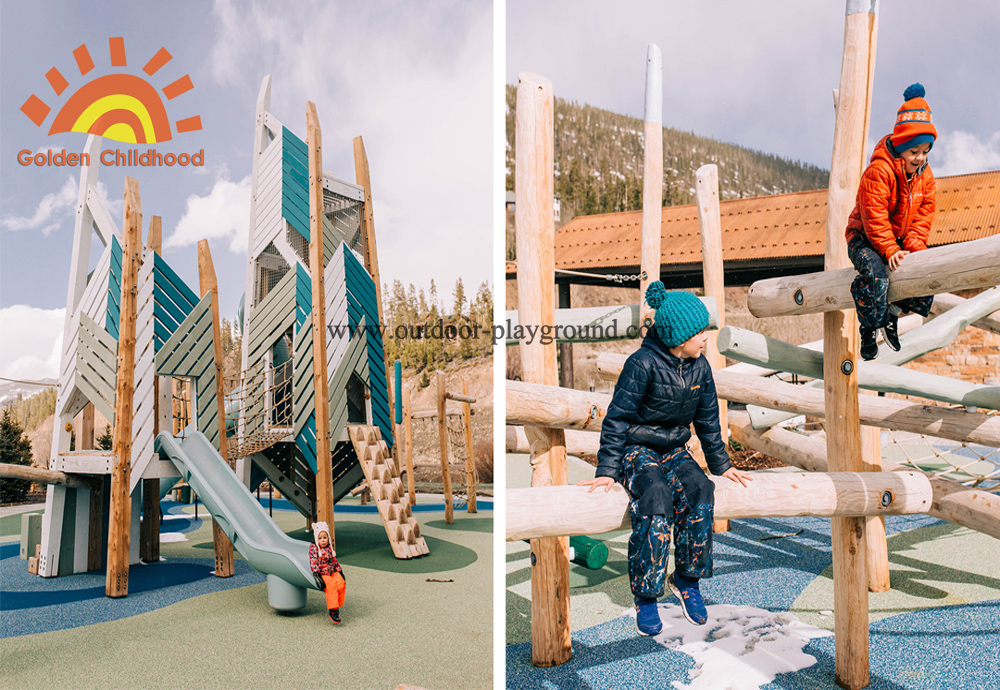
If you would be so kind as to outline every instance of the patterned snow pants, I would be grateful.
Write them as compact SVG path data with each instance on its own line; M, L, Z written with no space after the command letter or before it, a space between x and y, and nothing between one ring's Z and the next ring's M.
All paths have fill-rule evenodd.
M855 302L860 328L872 331L884 327L888 321L890 310L887 298L887 291L889 284L887 265L878 253L864 237L857 235L848 244L848 255L859 274L851 284L851 293ZM915 312L925 317L929 315L933 296L903 299L893 304L902 312Z
M633 595L655 599L663 595L669 557L670 535L672 526L675 543L675 569L683 576L690 578L710 577L712 573L712 528L714 509L714 485L683 447L663 455L643 446L634 445L625 447L623 483L631 497L630 514L633 529L628 546L629 576Z

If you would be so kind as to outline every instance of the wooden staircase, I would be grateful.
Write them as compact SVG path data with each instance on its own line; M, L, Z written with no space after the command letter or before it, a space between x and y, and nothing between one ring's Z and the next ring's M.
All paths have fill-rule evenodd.
M412 513L400 479L390 454L378 428L370 425L347 425L348 432L387 533L395 558L406 559L428 554L429 550Z

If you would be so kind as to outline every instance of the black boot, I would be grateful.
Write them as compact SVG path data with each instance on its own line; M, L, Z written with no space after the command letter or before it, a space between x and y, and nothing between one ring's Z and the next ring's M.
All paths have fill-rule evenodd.
M333 623L338 624L341 622L339 612L339 608L335 608L333 609L329 609L328 612L329 617Z
M878 348L876 340L876 331L864 328L860 328L860 335L861 339L860 350L861 357L866 361L871 361L877 358Z
M890 313L887 317L887 321L882 330L885 341L891 349L898 352L901 348L898 333L898 317Z

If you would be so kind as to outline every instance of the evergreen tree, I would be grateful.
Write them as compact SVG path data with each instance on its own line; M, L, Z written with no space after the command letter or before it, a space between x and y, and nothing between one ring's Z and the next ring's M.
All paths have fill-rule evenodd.
M13 465L28 466L32 465L32 451L30 441L24 433L24 429L12 413L11 406L4 407L2 418L0 418L0 462ZM14 503L23 501L30 488L31 482L27 480L2 478L0 482L0 503Z
M105 425L105 429L102 435L98 436L96 440L97 448L101 450L113 450L113 439L111 425Z

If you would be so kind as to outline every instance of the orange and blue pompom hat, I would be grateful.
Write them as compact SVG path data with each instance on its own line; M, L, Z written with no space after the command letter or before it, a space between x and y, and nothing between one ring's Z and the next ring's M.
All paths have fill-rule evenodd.
M932 112L925 98L925 90L922 84L914 83L907 87L903 94L904 102L897 112L896 120L890 139L893 149L897 154L923 143L933 144L937 136L937 131L932 122Z
M654 281L647 288L645 300L655 311L654 324L658 335L667 347L677 347L709 326L710 315L708 309L700 299L690 292L682 291L667 291L661 281Z

